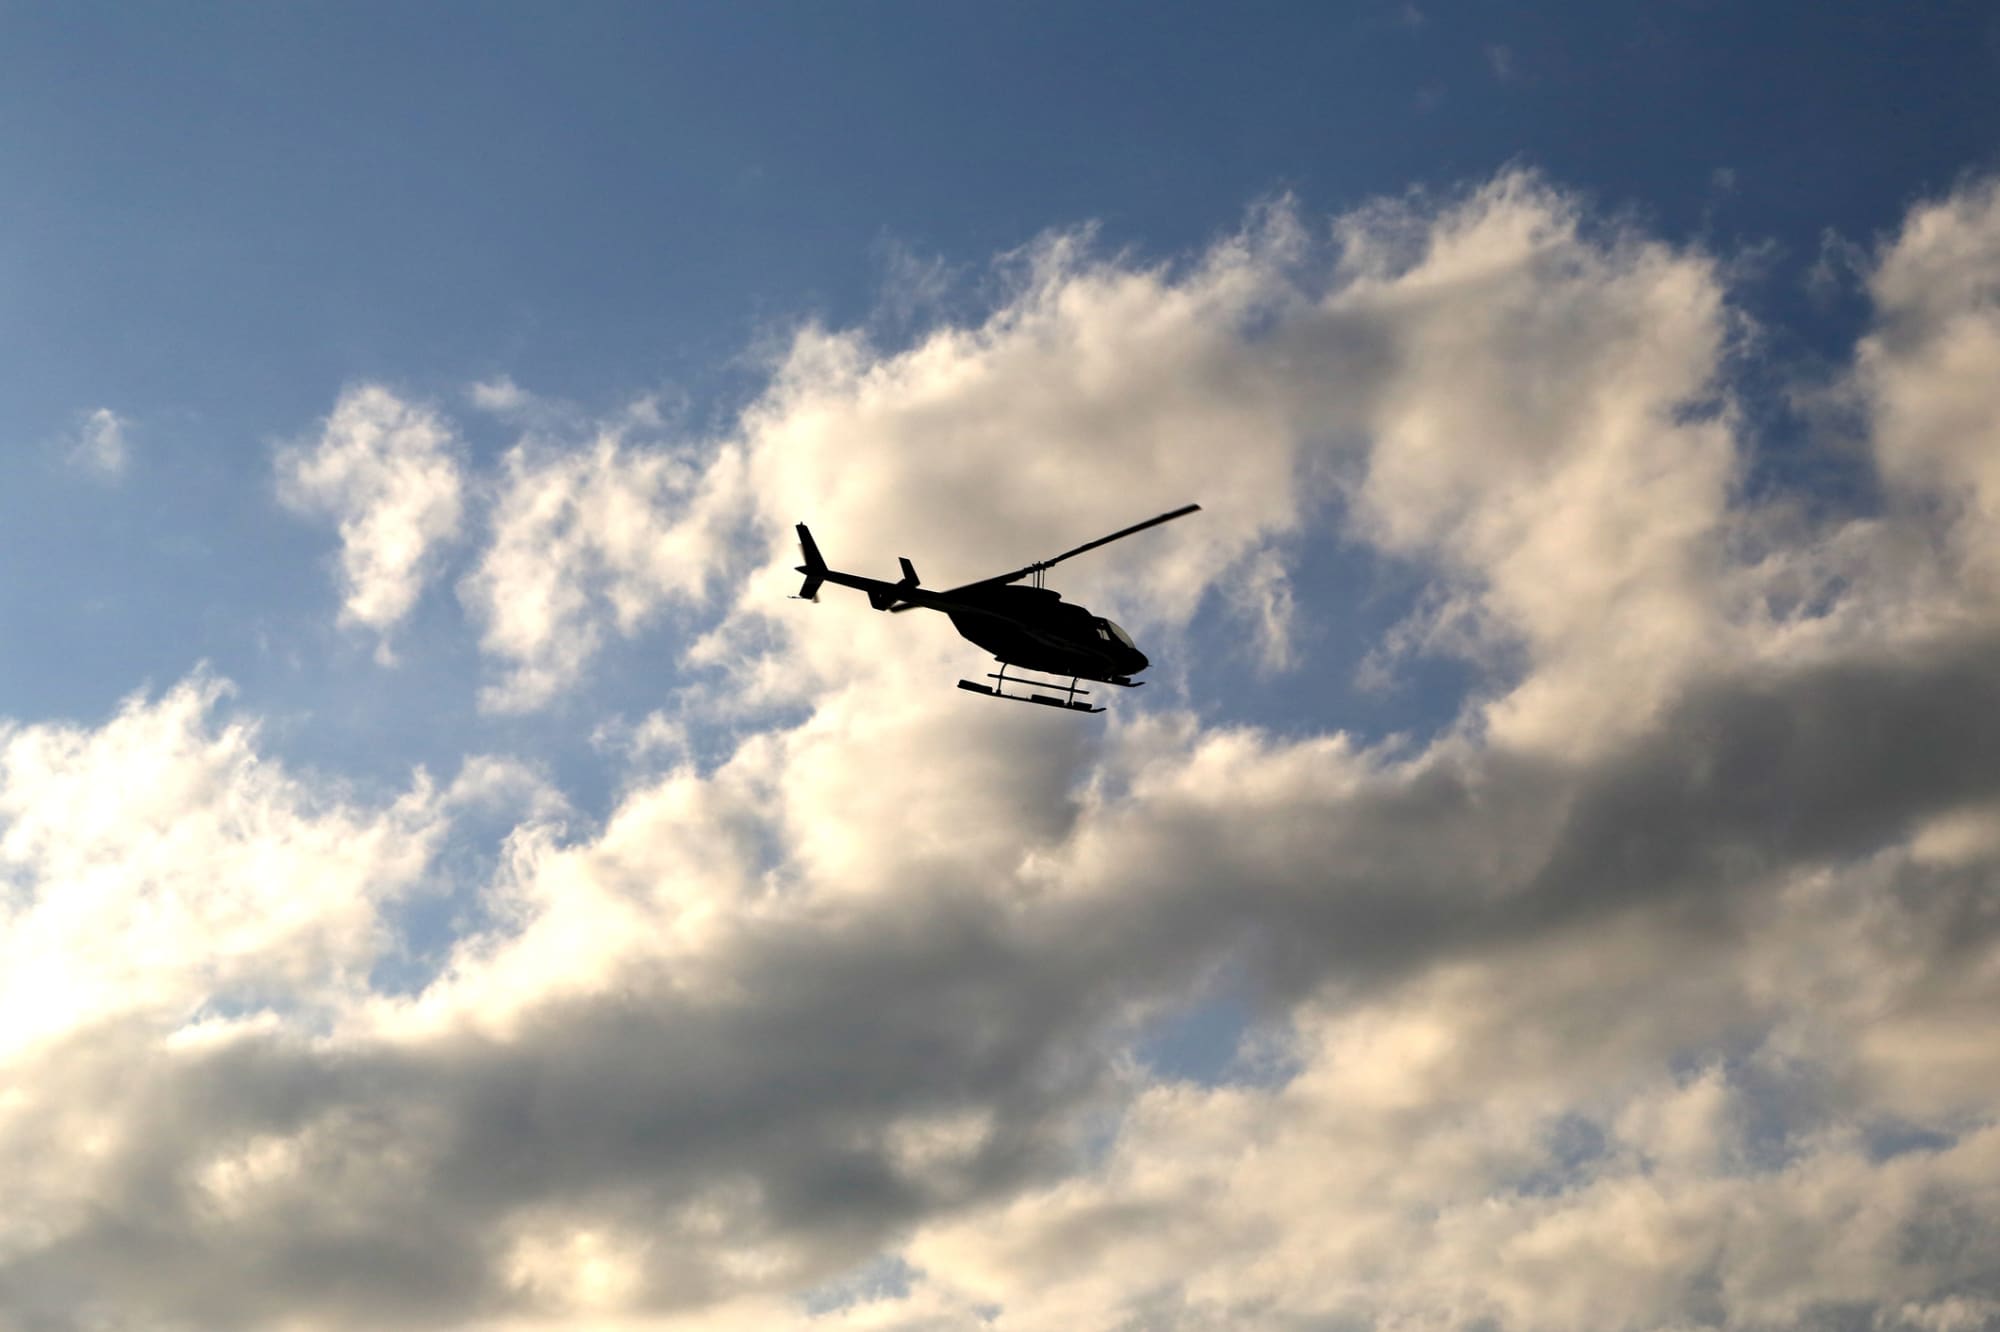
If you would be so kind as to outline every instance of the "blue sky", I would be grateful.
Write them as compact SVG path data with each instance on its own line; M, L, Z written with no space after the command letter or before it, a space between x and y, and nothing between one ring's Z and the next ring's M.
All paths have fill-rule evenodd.
M271 510L263 480L272 443L307 431L343 385L377 379L436 396L494 377L600 409L644 390L674 394L690 426L712 429L757 389L752 353L804 318L912 334L882 296L898 264L936 265L957 281L917 321L978 310L987 265L1050 229L1095 224L1104 247L1155 259L1187 255L1277 193L1320 215L1420 186L1444 190L1525 163L1660 235L1745 259L1744 304L1769 319L1767 355L1838 356L1860 311L1805 295L1828 233L1862 246L1994 153L1993 31L1978 6L1868 7L1831 15L1781 7L1494 6L1265 6L1231 19L1189 7L791 8L596 6L579 15L532 6L206 8L18 7L10 12L1 162L12 185L0 215L13 381L0 425L15 442L4 502L16 569L6 605L19 634L52 650L9 659L4 682L19 711L90 715L139 679L166 680L204 657L243 683L265 672L247 628L308 635L316 617L301 580L315 543ZM45 445L101 406L131 422L132 479L110 492L52 474Z
M1849 330L1803 305L1803 284L1827 231L1862 245L1994 153L1993 33L1978 6L1872 7L1802 22L1803 8L1667 6L1607 15L1598 6L1267 6L1230 23L1190 7L788 8L596 6L579 16L536 6L308 6L147 12L112 6L13 9L5 57L5 201L10 437L24 443L63 435L78 412L108 404L143 433L144 507L104 495L52 485L29 449L15 448L7 528L21 541L79 541L63 575L101 580L15 610L33 617L141 586L148 566L183 580L244 576L234 551L282 542L237 481L257 475L270 442L305 430L342 384L380 378L434 393L503 373L540 392L600 405L652 386L686 395L696 421L742 401L745 351L804 317L851 325L875 313L891 254L969 274L1050 228L1096 223L1107 246L1165 258L1197 249L1257 200L1287 191L1316 213L1419 186L1446 188L1524 162L1671 237L1760 256L1750 298L1775 316L1778 350L1837 351ZM16 665L8 683L72 710L91 704L73 668L56 680ZM70 622L83 658L106 661L122 636ZM174 642L180 656L241 650L212 636ZM90 686L159 671L174 662L140 658ZM244 589L261 609L284 600L271 585ZM181 613L137 639L165 645ZM191 528L228 539L192 549Z
M0 1162L55 1159L0 1228L0 1325L125 1328L1812 1327L1856 1308L1879 1329L1986 1327L2000 1288L1919 1214L1948 1195L1972 1237L1999 1225L2000 1065L1975 1047L2000 1006L1990 902L2000 869L1990 653L2000 610L2000 15L1945 0L1913 5L27 5L0 3L0 876L0 1068L40 1099L0 1125ZM1065 567L1055 585L1135 629L1156 666L1105 718L1019 717L950 688L983 658L933 616L876 617L849 592L793 603L789 523L809 520L835 566L880 574L903 553L940 586L1020 564L1188 500L1204 513ZM366 1161L399 1161L423 1202L403 1207ZM482 1152L528 1163L493 1184Z

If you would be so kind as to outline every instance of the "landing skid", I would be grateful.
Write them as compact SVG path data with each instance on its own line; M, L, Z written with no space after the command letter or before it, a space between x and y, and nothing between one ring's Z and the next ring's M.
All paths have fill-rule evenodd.
M997 686L989 686L963 679L957 682L959 688L996 698L1026 702L1087 713L1102 713L1105 708L1078 701L1078 695L1088 695L1090 691L1078 687L1079 677L1073 677L1066 687L1051 682L1018 676L1008 677L1004 662L998 673L989 673L986 678L998 681ZM1064 697L1040 693L1018 694L1005 692L1005 686L1010 683L1026 686L1060 690Z

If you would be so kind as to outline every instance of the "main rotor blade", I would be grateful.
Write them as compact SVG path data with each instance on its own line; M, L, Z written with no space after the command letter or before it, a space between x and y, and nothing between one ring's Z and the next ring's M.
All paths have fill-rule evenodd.
M1027 572L1043 570L1074 556L1199 510L1200 504L1189 504L1171 512L1165 513L1086 543L1052 558L1029 566Z
M944 591L939 595L952 596L979 588L1011 583L1048 568L1067 559L1125 537L1199 510L1201 506L1197 502L1154 517L1079 546L1050 559L1034 563L1012 572L991 577Z

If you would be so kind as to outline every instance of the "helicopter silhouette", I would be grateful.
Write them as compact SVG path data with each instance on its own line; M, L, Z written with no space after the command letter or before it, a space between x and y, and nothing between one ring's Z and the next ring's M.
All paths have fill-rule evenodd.
M829 569L805 523L796 526L804 563L796 569L806 577L797 598L816 602L825 581L864 591L875 610L897 612L928 608L947 614L959 635L995 654L1001 670L985 677L998 683L993 687L961 679L958 688L993 697L1093 713L1105 710L1078 700L1091 691L1077 687L1083 679L1129 688L1143 684L1130 678L1150 665L1124 628L1080 605L1063 602L1059 593L1042 585L1044 571L1069 558L1198 510L1201 505L1189 504L1011 572L942 591L922 588L912 561L901 556L902 579L890 582ZM1007 674L1009 665L1046 675L1069 678L1068 686ZM1063 691L1063 698L1041 693L1016 694L1005 692L1009 683ZM1033 576L1033 585L1020 586L1020 580Z

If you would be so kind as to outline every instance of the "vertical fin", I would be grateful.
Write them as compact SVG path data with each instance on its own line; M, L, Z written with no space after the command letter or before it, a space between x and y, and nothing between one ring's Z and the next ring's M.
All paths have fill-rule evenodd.
M796 526L801 552L807 563L797 567L797 572L807 575L798 596L802 599L816 601L827 566L806 525L800 522Z

